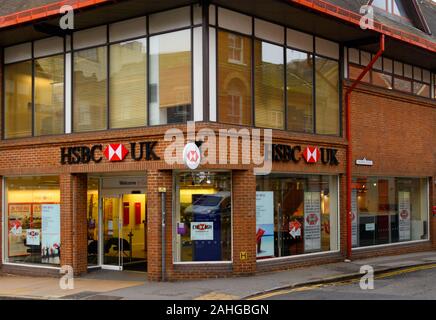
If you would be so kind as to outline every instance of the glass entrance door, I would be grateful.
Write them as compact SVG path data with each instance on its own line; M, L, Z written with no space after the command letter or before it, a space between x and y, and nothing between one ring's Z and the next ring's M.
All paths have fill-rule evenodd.
M103 215L102 219L103 225L103 237L102 246L103 258L102 260L104 269L122 270L122 254L123 250L122 231L122 217L120 213L122 204L122 195L117 196L111 196L103 197L102 201L103 211Z
M128 269L126 270L146 271L147 265L147 249L146 240L147 236L146 215L146 195L145 194L132 194L106 195L102 197L102 244L101 252L103 253L102 258L102 267L105 269L118 270Z

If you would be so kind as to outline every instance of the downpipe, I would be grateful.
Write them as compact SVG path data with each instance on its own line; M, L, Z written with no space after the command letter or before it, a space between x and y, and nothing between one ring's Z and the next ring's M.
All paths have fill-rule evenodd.
M347 226L347 249L346 258L351 261L352 253L352 214L351 210L352 178L352 156L351 113L351 94L357 86L365 76L372 68L375 63L383 53L385 50L385 36L383 33L380 37L380 44L379 49L377 53L357 78L351 85L347 90L345 94L346 114L346 138L348 142L346 152L346 187L347 191L346 204L347 220L346 218Z

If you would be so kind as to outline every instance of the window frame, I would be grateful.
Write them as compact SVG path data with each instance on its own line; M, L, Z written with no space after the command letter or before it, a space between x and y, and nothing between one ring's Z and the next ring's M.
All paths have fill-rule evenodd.
M436 75L429 70L422 67L383 56L381 62L381 69L377 69L371 68L368 74L369 82L362 81L362 84L383 90L395 92L415 97L434 101L436 97L436 93L432 93L432 87L436 87ZM367 66L362 64L361 53L366 51L359 49L347 47L347 57L346 61L347 75L346 79L350 81L355 81L350 76L350 65L359 68L364 68ZM392 84L392 88L390 89L373 84L373 72L384 74L391 77ZM411 81L411 91L409 92L399 90L395 88L395 78L402 80ZM430 92L428 96L418 95L414 93L414 84L417 83L428 85ZM359 63L352 62L349 55L350 49L358 50L359 56ZM410 77L405 76L404 68L405 64L411 66L412 73ZM389 59L392 65L391 68L391 72L385 71L385 59ZM395 63L401 65L401 75L397 75L395 72ZM429 72L430 76L429 82L424 81L424 72ZM420 74L420 81L415 77L415 73L417 70ZM373 53L370 57L374 57Z
M147 93L150 92L149 74L150 70L150 52L149 48L150 42L150 37L185 30L190 30L191 74L191 112L189 122L194 120L197 107L203 109L203 106L194 106L195 95L194 88L194 29L204 27L203 21L196 22L194 8L195 4L185 4L132 17L125 19L116 20L109 23L101 24L96 27L105 27L105 42L97 45L85 46L78 48L74 48L74 36L76 32L94 29L94 27L78 29L69 35L63 36L63 51L54 54L42 55L35 57L34 50L34 42L52 37L18 43L10 47L19 45L30 44L31 50L31 54L30 58L22 59L6 63L4 58L0 62L3 67L7 65L27 61L32 61L32 134L26 137L8 138L5 137L5 97L4 93L0 101L1 109L1 121L2 125L0 137L3 140L28 139L28 138L64 135L70 134L132 129L153 127L167 124L150 125L150 94L147 94L147 109L146 123L138 127L116 128L110 128L109 114L110 102L109 98L110 90L109 84L110 70L110 46L114 44L141 39L146 39L147 45ZM107 115L105 121L106 125L106 129L87 131L74 131L74 55L76 52L94 48L102 47L103 46L107 47L107 65L106 96L107 104L106 109ZM34 119L35 115L34 92L34 60L63 54L64 64L64 101L63 105L64 109L63 114L64 129L62 133L35 136L34 131ZM150 33L150 16L161 13L170 12L170 11L188 7L189 15L189 25L179 28ZM122 22L136 19L146 17L146 34L110 41L110 26ZM4 71L2 74L3 81L2 92L5 93ZM70 55L70 66L67 67L67 55ZM68 67L71 73L67 76L67 72ZM67 102L67 91L70 96ZM67 88L67 81L69 85Z
M290 177L301 176L308 177L313 176L334 177L336 181L335 182L335 186L337 189L337 197L336 201L337 211L335 217L337 225L336 227L337 231L336 237L337 249L335 250L324 251L299 254L287 256L274 257L261 259L256 258L256 264L268 263L276 261L290 261L302 258L323 255L335 254L341 251L341 240L340 242L341 234L341 213L340 200L341 196L340 183L340 177L338 174L316 173L306 173L290 171L291 172L277 171L273 171L269 174L281 174ZM255 175L258 176L263 176L261 175ZM257 181L256 184L257 187Z
M341 62L343 53L343 49L339 46L339 57L337 59L318 53L316 49L316 38L315 34L305 33L312 38L312 44L313 51L304 50L289 45L287 39L287 34L288 26L264 19L262 20L284 28L284 36L283 43L279 43L258 37L255 32L255 21L258 17L254 15L250 15L252 26L251 34L246 34L239 31L228 29L220 25L218 18L218 12L220 8L227 9L226 7L220 6L215 6L215 22L208 24L208 31L215 30L216 34L215 49L215 54L216 60L215 67L216 83L215 87L216 95L216 122L228 125L236 125L231 123L220 121L220 110L219 95L220 91L219 80L219 37L218 35L220 31L240 36L249 38L251 45L251 97L251 109L252 115L251 120L251 124L243 126L253 128L270 129L299 134L305 134L317 136L338 137L343 137L342 106L342 91L343 69ZM265 42L274 45L282 47L284 58L283 79L284 77L284 129L262 127L256 126L255 99L254 91L255 89L255 61L254 57L255 53L255 41ZM288 129L287 90L287 57L286 55L287 49L298 51L312 55L313 63L312 98L313 110L312 112L313 132L311 133L292 130ZM338 63L338 134L327 134L317 133L316 128L316 86L315 61L316 57L332 60ZM237 10L231 9L234 12L246 15L247 14ZM318 38L330 41L331 40L319 37Z
M229 174L230 178L230 190L231 198L230 202L231 210L231 235L230 252L231 260L223 261L177 261L178 254L177 239L177 210L179 206L180 186L178 183L177 179L180 174L187 173L197 173L204 172L204 170L195 170L191 171L183 170L173 170L172 179L172 189L174 190L174 194L173 198L171 202L172 210L171 237L172 251L171 250L172 257L172 261L173 265L206 265L215 264L232 265L234 262L234 228L233 224L234 218L233 185L233 170L210 170L206 172L208 172Z
M1 246L2 253L0 258L3 264L3 265L20 266L31 268L45 269L54 270L61 270L61 265L58 266L54 265L39 263L41 264L35 263L13 262L8 261L9 257L7 257L8 247L9 242L8 237L8 232L4 232L7 230L9 224L4 222L1 232L2 235L1 238L2 241ZM5 197L4 195L1 203L2 209L1 217L3 222L7 221L8 214L6 211L7 204L6 187L6 179L10 178L37 177L57 177L60 179L60 176L55 174L39 175L33 175L30 174L26 175L9 175L1 177L1 182L2 190L5 190ZM60 230L60 235L62 240L62 230ZM61 224L62 226L62 213L61 216ZM59 181L59 191L60 189L60 180Z

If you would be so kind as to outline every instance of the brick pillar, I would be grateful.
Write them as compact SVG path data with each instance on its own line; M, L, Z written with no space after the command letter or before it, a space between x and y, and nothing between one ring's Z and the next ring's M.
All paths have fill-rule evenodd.
M2 260L3 255L2 251L3 245L3 236L4 224L2 219L3 215L2 208L3 206L0 205L0 268L1 270L3 258ZM2 187L3 184L1 184L0 189L0 201L3 201L0 203L3 203L4 199L4 191ZM1 175L0 177L0 181L2 181L3 177ZM5 225L7 220L7 218L5 221ZM0 55L1 57L1 53Z
M244 171L233 171L232 176L232 198L233 214L232 218L233 234L233 271L235 275L247 275L255 273L256 269L256 178L252 170Z
M347 215L346 204L347 194L346 175L342 173L339 177L339 219L338 223L340 227L340 236L339 241L340 247L340 251L344 258L346 257L347 251Z
M61 266L68 265L73 267L75 276L87 272L87 174L81 174L73 175L71 174L61 174L60 179L61 215Z
M436 216L433 216L433 206L436 206L436 185L435 187L436 176L435 176L429 179L429 199L430 209L429 207L430 215L430 234L429 236L432 242L432 245L435 250L436 248Z
M162 270L162 247L161 232L162 228L161 221L161 195L158 188L162 187L166 188L166 266L167 274L171 273L172 265L172 171L167 171L149 170L147 173L147 262L148 260L147 272L148 280L155 281L161 280Z

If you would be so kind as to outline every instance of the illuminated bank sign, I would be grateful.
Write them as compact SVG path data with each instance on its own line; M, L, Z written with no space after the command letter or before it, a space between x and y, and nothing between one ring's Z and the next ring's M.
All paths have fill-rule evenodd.
M291 161L295 163L299 163L303 158L306 163L311 164L321 163L327 165L339 165L339 162L337 158L337 149L320 147L314 146L308 146L304 148L300 146L294 146L279 144L272 144L271 147L272 148L271 152L272 162L287 162Z
M123 144L113 144L103 145L101 144L90 146L61 147L60 152L60 162L62 165L71 164L87 164L91 162L99 163L105 159L110 162L120 162L126 159L129 154L131 159L135 161L139 161L144 160L149 161L161 159L157 156L154 149L158 142L154 141L152 142L139 142L139 152L137 152L137 143L130 143L129 148L128 148Z

